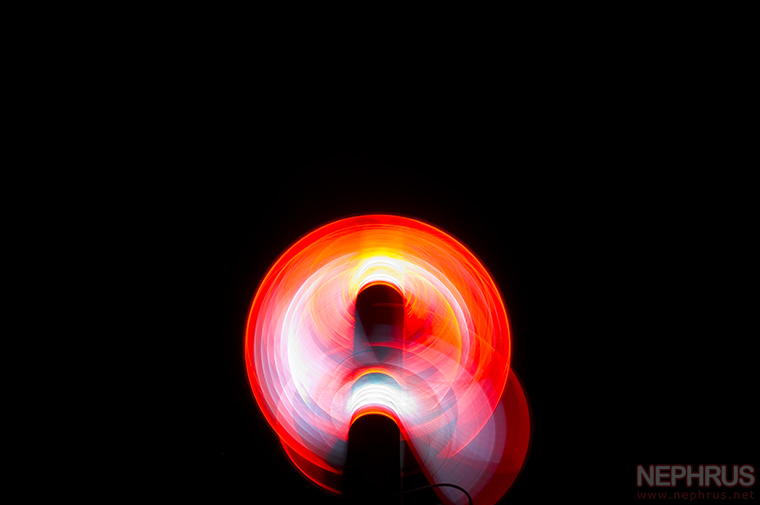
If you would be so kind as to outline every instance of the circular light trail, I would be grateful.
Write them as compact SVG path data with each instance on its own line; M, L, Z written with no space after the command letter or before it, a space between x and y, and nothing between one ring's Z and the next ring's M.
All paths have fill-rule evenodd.
M505 493L522 466L529 442L530 422L525 394L510 368L510 326L506 308L495 281L475 255L451 235L419 220L389 215L365 215L338 220L312 231L286 250L268 270L255 295L246 325L245 354L248 377L257 403L296 467L307 477L328 491L339 493L350 425L358 417L372 412L394 418L431 483L450 483L465 487L479 504L493 504ZM395 351L381 355L363 351L361 325L355 314L358 293L375 284L386 284L403 296L403 335L382 345ZM460 492L441 487L438 495L453 504L463 499Z

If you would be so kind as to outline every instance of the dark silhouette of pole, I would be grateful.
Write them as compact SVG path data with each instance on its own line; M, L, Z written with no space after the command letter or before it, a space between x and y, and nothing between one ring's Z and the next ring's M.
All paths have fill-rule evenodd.
M347 461L344 475L346 500L349 505L365 505L376 501L380 498L390 497L401 492L401 478L400 431L394 420L382 415L370 414L361 417L354 422L349 433ZM382 504L399 505L403 502L401 496L382 500Z
M383 497L382 503L393 505L402 505L402 497L388 498L401 492L402 486L401 452L402 442L399 428L393 419L377 414L369 414L356 419L349 432L346 466L344 470L344 488L347 505L362 505L372 503ZM400 342L403 337L403 297L396 289L383 284L377 284L368 287L358 294L356 304L356 322L354 344L354 354L367 364L400 363L401 355Z

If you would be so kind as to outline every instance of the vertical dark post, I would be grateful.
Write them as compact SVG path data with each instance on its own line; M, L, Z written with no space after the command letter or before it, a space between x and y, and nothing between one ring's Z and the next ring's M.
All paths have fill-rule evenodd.
M355 313L356 319L354 342L354 355L372 351L374 355L367 358L377 360L378 363L385 363L391 365L400 365L401 356L401 345L403 338L404 313L403 308L403 297L397 290L390 286L383 284L375 284L363 289L357 296Z
M402 497L383 499L400 493L402 484L401 461L401 438L399 428L391 418L377 414L368 414L357 419L349 431L347 460L344 475L344 488L347 505L364 505L377 501L378 505L401 505ZM400 365L401 355L400 344L403 337L403 297L398 291L388 285L378 284L367 287L357 297L356 305L355 356L368 365L381 364Z
M391 496L401 492L401 478L400 431L395 422L386 416L375 414L370 414L361 417L354 422L349 433L348 450L345 474L345 493L348 505L362 505L371 503L378 499ZM379 500L377 505L401 505L401 497Z

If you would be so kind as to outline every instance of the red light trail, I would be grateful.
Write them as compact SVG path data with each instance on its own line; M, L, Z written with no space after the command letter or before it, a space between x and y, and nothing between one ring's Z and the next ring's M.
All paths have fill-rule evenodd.
M367 215L338 220L310 232L285 251L267 272L254 297L245 331L245 354L248 377L258 405L296 467L307 477L328 491L339 493L349 428L356 418L372 412L394 418L431 483L454 483L467 489L478 504L494 504L509 488L526 458L531 423L522 386L510 370L511 334L507 311L497 285L479 259L458 240L441 230L415 219L388 215ZM397 351L383 356L357 349L357 294L377 283L391 286L403 296L403 336L382 344ZM455 504L463 498L456 490L439 488L439 495Z

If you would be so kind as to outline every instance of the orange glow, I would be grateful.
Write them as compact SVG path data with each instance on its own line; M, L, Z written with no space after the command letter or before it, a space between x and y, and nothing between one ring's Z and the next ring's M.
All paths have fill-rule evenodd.
M521 465L527 450L529 422L519 381L508 388L511 337L508 315L498 287L478 258L453 236L420 221L392 215L366 215L334 221L306 235L284 252L267 272L254 297L246 326L245 349L247 373L256 401L270 425L274 428L295 466L312 481L335 493L343 467L349 428L355 419L372 412L394 419L414 451L428 455L424 469L431 482L452 482L467 488L479 503L493 503L502 486L487 485L492 476L504 474L505 446L514 448L508 459ZM402 351L381 360L371 353L355 352L355 298L364 288L381 283L396 289L404 298L404 338L387 344ZM505 430L510 417L520 420L521 430ZM521 415L508 412L512 404ZM445 490L440 492L442 499L448 500Z

